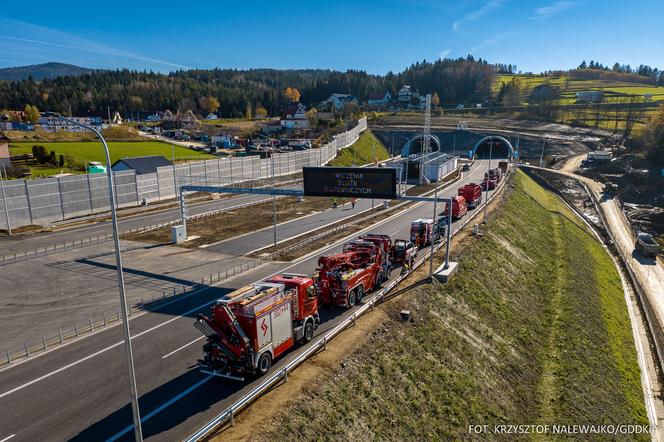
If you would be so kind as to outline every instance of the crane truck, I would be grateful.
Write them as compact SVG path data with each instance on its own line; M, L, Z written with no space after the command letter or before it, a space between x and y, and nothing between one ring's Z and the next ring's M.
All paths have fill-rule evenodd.
M199 365L204 373L237 380L245 380L242 376L254 374L261 375L268 372L274 360L299 342L309 342L320 322L318 310L318 299L314 280L304 275L282 274L260 282L254 283L234 291L219 299L211 309L211 317L199 315L194 326L208 338L203 347L203 358L199 360Z
M341 253L319 257L318 267L314 276L321 304L344 307L352 307L363 298L365 293L381 285L390 275L392 266L389 257L392 246L390 236L373 234L362 236L345 244Z

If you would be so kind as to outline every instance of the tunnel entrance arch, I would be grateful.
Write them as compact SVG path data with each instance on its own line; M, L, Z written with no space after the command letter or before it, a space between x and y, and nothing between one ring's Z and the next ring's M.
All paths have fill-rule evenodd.
M400 154L404 157L414 154L418 154L421 152L424 139L424 134L419 134L408 140L404 145ZM440 151L442 146L439 138L435 134L430 134L429 136L430 144L431 142L432 151Z
M505 158L512 159L515 155L515 150L509 140L504 137L496 135L490 135L479 140L474 146L472 150L472 156L481 159L489 158L489 154L491 150L491 155L494 159L501 158Z

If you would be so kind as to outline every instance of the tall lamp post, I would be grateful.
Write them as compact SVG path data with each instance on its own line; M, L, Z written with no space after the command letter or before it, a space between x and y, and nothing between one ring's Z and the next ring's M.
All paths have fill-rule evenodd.
M487 171L487 175L485 183L486 183L486 200L484 206L483 220L483 224L486 224L487 216L488 197L490 188L489 189L490 176L491 166L492 154L493 136L491 136L490 141L490 149L488 166Z
M131 402L134 426L135 441L143 441L140 413L131 341L128 319L128 315L125 288L118 230L115 202L114 181L111 169L110 153L106 141L98 130L93 127L84 124L72 119L53 112L44 112L43 115L56 117L64 120L71 124L84 128L95 133L102 142L105 152L107 166L108 188L112 219L112 227L116 261L118 285L119 289L124 339L130 384Z

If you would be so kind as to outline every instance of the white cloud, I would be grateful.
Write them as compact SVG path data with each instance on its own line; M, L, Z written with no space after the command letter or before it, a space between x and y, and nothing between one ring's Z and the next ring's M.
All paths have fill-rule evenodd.
M469 54L474 55L478 51L487 47L497 44L506 39L514 35L516 32L504 32L497 34L493 35L481 42L477 45L470 49Z
M440 59L444 59L450 54L451 50L452 49L445 49L440 52L439 57Z
M45 51L51 58L34 62L44 62L53 59L59 59L63 61L63 55L70 56L67 52L54 50L57 48L66 49L136 61L152 63L173 68L189 69L189 67L119 49L94 41L53 29L29 23L11 19L2 19L0 23L0 28L4 30L0 38L6 42L0 45L0 54L7 53L11 50L24 52L27 56L31 53L42 53L45 46L53 49ZM35 35L40 35L39 40L31 37Z
M544 21L560 13L577 5L577 2L569 1L558 1L550 5L545 6L535 9L533 14L531 17L532 20Z
M454 22L452 26L452 31L458 31L461 27L467 23L478 19L499 8L504 4L506 0L487 0L479 9L470 12L466 14L460 19Z

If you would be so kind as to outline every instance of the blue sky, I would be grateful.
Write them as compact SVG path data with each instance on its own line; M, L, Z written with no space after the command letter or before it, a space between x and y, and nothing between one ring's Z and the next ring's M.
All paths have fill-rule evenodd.
M472 54L490 61L516 64L519 70L537 72L549 69L575 67L582 60L595 60L611 65L617 61L635 66L642 63L664 69L664 7L659 0L622 1L618 0L454 0L296 1L194 2L170 1L130 2L117 0L109 2L93 1L32 2L6 1L0 9L0 67L58 61L96 68L126 67L166 72L177 69L223 67L248 68L252 67L358 69L374 73L397 72L416 61Z

